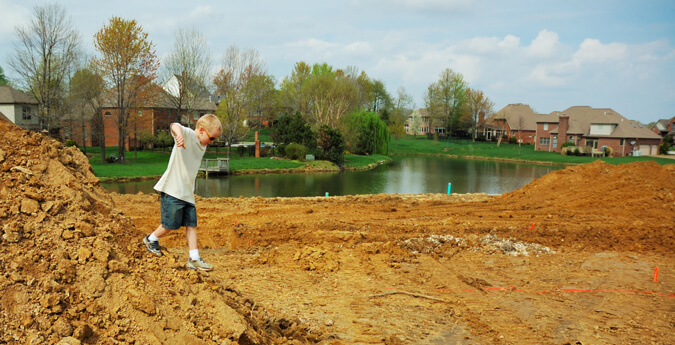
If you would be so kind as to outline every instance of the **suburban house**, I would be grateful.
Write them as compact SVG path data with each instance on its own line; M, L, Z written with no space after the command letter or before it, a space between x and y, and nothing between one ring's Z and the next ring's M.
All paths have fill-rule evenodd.
M542 115L535 113L529 105L519 104L510 104L506 106L486 119L482 126L482 132L479 128L478 132L482 134L487 141L492 141L504 136L511 137L516 137L517 142L521 143L534 144L536 136L537 121Z
M434 133L444 135L446 131L445 122L439 119L433 119L430 115L427 109L421 108L412 111L408 116L407 120L404 126L407 134L426 134Z
M0 111L8 120L22 128L27 130L40 131L40 124L38 116L38 101L33 97L8 85L0 86Z
M547 115L540 115L537 120L535 150L555 152L562 152L562 145L566 142L570 142L585 152L593 154L601 154L605 147L611 148L612 155L621 157L629 155L658 155L661 137L653 132L646 126L637 121L629 120L610 108L592 108L588 106L573 106L561 112L555 111Z
M675 116L670 119L660 119L650 128L653 132L657 134L662 138L668 135L675 138L675 130L674 126L675 122Z
M161 90L157 99L149 105L138 108L130 109L129 123L127 132L128 138L125 145L128 149L132 147L140 147L141 136L155 136L162 131L169 131L170 124L174 122L178 122L185 126L193 128L200 117L206 114L215 112L216 108L216 104L208 99L200 98L191 106L194 108L187 113L179 114L177 110L169 99L172 96L165 91ZM118 108L114 107L110 104L106 104L102 107L103 121L103 126L105 134L105 146L118 146L119 139L118 120Z

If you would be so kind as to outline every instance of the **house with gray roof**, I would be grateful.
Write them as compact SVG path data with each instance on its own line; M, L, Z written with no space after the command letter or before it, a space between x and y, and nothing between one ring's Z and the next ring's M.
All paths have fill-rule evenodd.
M668 135L675 138L675 117L668 119L660 119L650 128L653 132L657 134L663 138Z
M0 111L8 120L22 128L35 131L39 131L40 127L38 115L38 101L33 97L8 85L0 86Z
M580 147L589 153L601 153L604 148L610 148L612 156L622 157L630 155L636 156L640 155L649 156L658 155L661 137L639 122L628 119L610 108L594 108L587 106L573 106L561 112L556 111L538 118L536 132L535 150L555 152L562 152L562 145L566 142L571 142L576 146Z
M508 137L515 137L519 143L534 144L536 136L536 130L537 120L544 115L535 113L529 105L519 103L515 104L509 104L486 119L482 127L482 132L487 141L493 141L505 135Z

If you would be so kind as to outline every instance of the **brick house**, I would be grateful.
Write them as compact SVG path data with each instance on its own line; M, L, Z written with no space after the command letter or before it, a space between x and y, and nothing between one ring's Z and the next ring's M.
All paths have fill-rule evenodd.
M214 113L217 108L215 103L207 99L202 99L194 105L195 109L191 110L190 114L183 114L179 115L177 110L171 104L167 99L170 95L162 90L157 100L150 105L137 109L130 109L129 123L127 133L128 137L125 144L127 150L136 147L140 147L141 137L146 135L155 136L162 131L169 131L171 123L178 122L185 126L194 127L199 117L209 113ZM102 108L103 126L105 134L105 146L118 146L119 139L118 120L118 108L112 106L108 104Z
M0 112L11 122L26 130L40 131L40 122L38 116L38 101L33 97L8 85L0 86Z
M620 157L631 155L658 155L661 137L653 132L646 126L637 121L627 119L610 108L592 108L588 106L573 106L561 112L556 111L549 114L540 116L537 122L535 150L555 152L561 152L563 143L570 141L576 146L592 153L600 153L603 147L608 147L612 149L612 155Z
M534 144L536 136L536 122L541 115L535 113L529 105L519 104L510 104L506 106L486 119L478 132L482 134L487 141L493 141L504 135L508 137L515 137L519 143Z
M675 121L675 117L668 119L661 119L656 122L650 129L651 130L662 138L668 135L675 138L675 126L674 128Z

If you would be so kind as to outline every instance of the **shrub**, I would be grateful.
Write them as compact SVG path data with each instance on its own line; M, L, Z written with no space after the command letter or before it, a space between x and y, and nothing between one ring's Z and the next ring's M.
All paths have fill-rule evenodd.
M243 156L245 152L245 147L242 145L238 146L237 147L237 153L238 153L240 157L244 157Z
M65 144L63 145L66 147L76 146L77 145L76 141L72 140L66 140Z
M603 153L605 157L611 157L613 152L613 150L612 148L608 146L604 146L603 149Z
M581 152L578 147L576 149L575 147L574 154L577 156L581 156Z
M308 151L306 147L304 145L295 143L290 143L292 144L287 145L285 149L286 156L287 158L296 160L300 159L304 159L304 158Z
M249 157L255 157L255 145L247 145L246 147L246 151Z
M509 138L509 143L511 144L515 144L517 143L517 139L516 136L513 136Z

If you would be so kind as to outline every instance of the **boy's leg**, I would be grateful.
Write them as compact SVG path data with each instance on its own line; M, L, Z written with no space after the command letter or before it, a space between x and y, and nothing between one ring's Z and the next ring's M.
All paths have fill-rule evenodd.
M197 227L187 226L186 229L186 234L188 245L190 257L188 260L187 267L191 269L197 269L207 271L213 270L213 265L207 263L200 257L198 252L197 231Z

